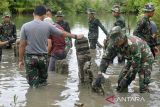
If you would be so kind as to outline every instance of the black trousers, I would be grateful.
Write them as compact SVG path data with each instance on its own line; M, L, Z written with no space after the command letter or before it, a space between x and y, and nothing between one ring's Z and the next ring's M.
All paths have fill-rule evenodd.
M98 39L89 39L90 49L96 49L96 46Z

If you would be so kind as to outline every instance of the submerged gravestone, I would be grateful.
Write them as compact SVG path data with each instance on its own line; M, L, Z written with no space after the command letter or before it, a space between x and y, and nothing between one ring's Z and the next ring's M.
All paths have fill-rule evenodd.
M95 80L97 76L99 71L99 67L95 62L96 54L96 50L91 50L90 51L88 42L87 38L84 37L84 38L80 40L76 40L75 43L77 58L79 69L79 75L81 82L81 83L88 84L87 86L92 87ZM105 92L105 91L109 90L111 86L110 82L108 78L105 78L104 83L103 82L102 87L97 89L97 93L102 93L104 96Z
M55 70L57 73L64 74L68 74L68 63L66 59L62 59L64 60L57 60L55 64Z
M88 39L84 37L85 38L79 39L81 40L76 40L75 43L77 58L79 70L79 77L82 83L86 82L85 81L85 73L83 69L86 62L91 60L90 52L89 48Z

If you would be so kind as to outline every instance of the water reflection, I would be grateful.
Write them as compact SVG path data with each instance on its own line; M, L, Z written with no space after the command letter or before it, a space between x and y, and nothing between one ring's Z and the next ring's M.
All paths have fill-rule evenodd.
M69 71L69 75L63 75L51 72L50 71L48 79L49 85L45 87L42 87L37 89L33 88L29 88L29 87L25 78L25 71L19 71L17 67L17 60L18 59L14 58L13 50L3 50L3 59L0 65L0 107L9 107L14 105L14 95L16 95L18 99L17 98L16 105L18 107L74 107L74 103L78 101L84 103L84 107L129 107L129 106L133 107L137 106L138 107L154 107L152 106L159 107L160 105L159 101L160 99L159 95L160 89L160 76L158 63L154 65L152 75L152 81L150 85L151 89L151 94L139 94L138 91L139 87L138 86L138 78L133 82L129 88L129 93L123 94L117 93L115 89L117 85L117 79L120 71L123 65L117 65L117 59L114 60L114 64L110 66L107 71L108 76L111 81L111 86L106 91L106 96L101 96L91 92L90 89L83 86L79 84L78 69L76 56L75 47L73 47L72 52L68 55ZM80 33L84 33L86 38L87 36L88 30L87 15L82 15L77 16L73 15L66 15L66 18L69 22L73 33L77 34ZM106 97L113 95L116 96L115 98L119 97L136 96L141 96L145 98L145 102L140 103L130 102L124 103L126 102L116 102L114 105L106 101ZM104 15L97 15L102 22L105 27L109 31L113 24L114 18L109 13ZM103 54L103 50L97 47L96 51L91 52L93 57L92 58L94 62L98 65L100 65L100 61ZM32 19L32 16L19 16L14 19L18 29L19 30L22 24ZM132 29L135 25L136 16L129 16L129 23ZM98 41L102 44L104 39L106 36L100 29Z
M75 48L72 52L72 54L68 55L67 59L68 57L69 69L69 74L67 79L66 82L65 87L68 89L65 89L65 90L61 92L61 97L63 97L63 100L57 100L55 105L59 105L61 107L74 107L75 102L79 100L79 92L80 94L78 87L79 83L78 70L76 55ZM71 102L73 103L68 103Z
M25 106L26 104L26 99L25 95L27 91L28 87L28 85L24 76L18 71L17 72L17 67L15 62L16 60L13 56L13 50L4 50L3 53L4 54L3 57L2 63L0 65L0 106L4 107L17 106ZM14 96L18 97L17 98L16 102L14 102Z

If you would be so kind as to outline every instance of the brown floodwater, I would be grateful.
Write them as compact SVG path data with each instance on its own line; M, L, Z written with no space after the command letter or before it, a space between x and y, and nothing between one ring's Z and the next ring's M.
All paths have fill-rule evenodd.
M111 85L109 85L105 92L106 94L103 96L96 93L91 92L91 90L88 86L81 84L78 75L79 70L78 69L75 47L73 46L71 50L70 50L68 54L67 59L69 66L69 73L64 75L53 72L49 72L48 82L48 86L37 88L30 88L26 80L25 75L25 71L19 71L17 64L17 60L14 56L13 50L3 49L3 58L0 64L0 107L76 107L75 104L77 102L83 103L85 105L82 107L160 107L160 70L159 72L160 66L159 61L155 62L153 66L152 76L152 80L150 84L150 88L151 92L146 94L139 94L138 75L129 87L128 93L117 93L116 90L118 75L124 65L117 65L117 58L115 58L113 65L110 65L107 71L106 76L110 81ZM71 28L73 33L84 33L86 37L88 30L87 27L87 20L85 19L86 15L81 16L75 16L67 17L71 24ZM106 28L109 30L114 20L110 14L102 16L99 16ZM92 56L93 61L99 66L101 58L103 54L103 50L97 47L96 51L93 51ZM14 18L14 20L19 26L18 30L23 23L31 19L31 16L26 19L21 17ZM105 37L104 33L100 29L99 42L102 44ZM132 24L132 29L135 25L135 16L131 16L130 24ZM105 99L111 97L108 101ZM75 18L78 20L73 20Z

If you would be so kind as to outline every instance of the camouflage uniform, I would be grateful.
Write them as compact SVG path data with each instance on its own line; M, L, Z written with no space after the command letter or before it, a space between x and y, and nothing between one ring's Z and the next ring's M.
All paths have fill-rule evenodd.
M12 38L16 38L16 26L12 23L11 22L9 23L2 22L4 23L0 24L0 41L7 41ZM2 58L2 47L0 47L0 62ZM11 44L7 44L6 48L11 48Z
M154 51L154 46L151 46L157 42L156 40L152 38L152 30L151 26L150 17L148 16L143 16L138 22L138 23L133 33L134 35L146 41L148 45L149 45L154 56L155 56ZM144 10L146 12L150 12L154 11L154 9L153 5L149 4L146 4Z
M69 23L67 21L61 20L63 21L56 21L56 23L60 25L65 31L71 33ZM72 39L68 37L65 38L66 44L66 48L69 49L72 47ZM63 13L60 11L58 11L56 15L58 18L58 16L63 17L64 17Z
M11 22L9 23L7 23L3 22L2 25L2 32L4 39L12 38L16 38L16 28L15 24Z
M148 89L148 85L150 82L150 77L152 68L153 58L152 54L149 47L146 42L135 36L131 36L129 37L124 37L127 39L127 43L124 45L120 47L116 47L113 42L110 42L102 58L100 66L101 72L103 72L105 73L107 68L108 68L110 60L118 53L120 53L127 59L127 63L124 68L121 72L119 76L118 83L118 85L123 78L127 78L127 86L124 88L127 88L130 83L135 79L136 73L140 74L139 75L139 80L140 92L142 92ZM132 66L132 68L131 73L126 77L127 72L129 72L129 71Z
M40 55L26 54L25 57L25 61L26 73L26 77L29 85L32 86L37 87L41 85L46 85L47 83L47 79L48 75L47 71L48 65L48 57L47 53L46 55Z
M116 23L115 21L114 26L120 26L122 29L125 28L125 22L124 17L120 16L116 16L118 17L114 17L116 18Z
M15 38L16 40L16 28L15 24L11 22L7 23L3 22L1 28L2 28L2 32L1 39L3 41L9 40L11 38ZM10 43L8 47L7 45L7 48L11 48L11 44Z
M117 18L116 19L116 23L115 21L114 26L120 26L122 30L123 29L126 27L125 22L124 16L123 18L120 14L120 7L118 5L114 5L112 9L112 12L117 13L119 14L113 17Z
M99 26L106 35L108 34L106 29L104 27L99 20L100 19L98 19L94 17L93 18L89 20L88 25L89 23L89 30L88 37L90 45L91 50L92 49L95 49L96 47L97 42L98 40L98 36L99 32L98 28ZM94 14L95 12L93 10L89 10L88 14Z
M120 8L121 7L117 6L114 5L112 9L112 12L118 13L120 15L114 16L116 19L115 24L114 22L114 26L120 26L121 28L121 29L125 30L126 24L125 26L125 21L124 16L123 18L120 14ZM120 54L118 54L118 62L121 63L125 63L125 58ZM112 60L112 62L113 62L113 61Z
M149 18L150 17L143 16L141 20L139 20L139 21L136 28L133 33L134 35L144 40L149 44L150 43L151 35L152 37L151 24Z

